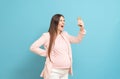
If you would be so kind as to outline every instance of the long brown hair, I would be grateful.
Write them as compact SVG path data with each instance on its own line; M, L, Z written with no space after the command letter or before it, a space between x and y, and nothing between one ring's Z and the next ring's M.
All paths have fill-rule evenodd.
M51 21L50 26L48 31L50 35L50 38L48 52L48 56L50 59L50 53L55 40L57 35L58 24L61 16L64 17L64 16L60 14L56 14L52 17ZM50 60L51 62L51 59Z

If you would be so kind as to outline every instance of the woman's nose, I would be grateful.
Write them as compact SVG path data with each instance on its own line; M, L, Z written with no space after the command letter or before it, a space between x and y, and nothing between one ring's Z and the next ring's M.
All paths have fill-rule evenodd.
M63 23L65 23L64 20Z

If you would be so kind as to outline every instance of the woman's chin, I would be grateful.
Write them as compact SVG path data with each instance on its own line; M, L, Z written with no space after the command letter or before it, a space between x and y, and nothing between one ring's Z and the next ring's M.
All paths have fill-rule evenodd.
M60 30L63 31L65 29Z

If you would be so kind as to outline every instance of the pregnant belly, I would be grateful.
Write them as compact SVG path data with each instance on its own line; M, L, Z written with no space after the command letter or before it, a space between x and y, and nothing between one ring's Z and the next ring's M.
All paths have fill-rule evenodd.
M70 62L70 58L68 56L64 56L58 55L60 56L55 56L51 57L52 63L53 61L53 66L57 68L69 68L71 63Z

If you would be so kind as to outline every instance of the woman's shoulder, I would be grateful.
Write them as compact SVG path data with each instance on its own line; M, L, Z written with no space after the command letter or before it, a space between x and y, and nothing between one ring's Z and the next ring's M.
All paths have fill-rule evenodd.
M67 35L68 35L68 32L67 31L63 31L62 34Z
M49 37L50 36L49 32L44 32L43 35L47 37Z
M43 35L49 35L49 32L44 32Z

